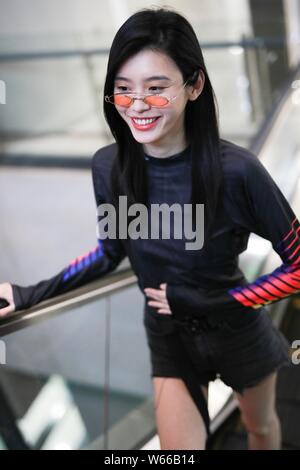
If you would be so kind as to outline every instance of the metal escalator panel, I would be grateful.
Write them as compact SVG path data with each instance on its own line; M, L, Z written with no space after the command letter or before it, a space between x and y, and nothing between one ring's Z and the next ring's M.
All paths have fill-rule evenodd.
M143 298L131 275L131 285L113 292L113 284L107 287L110 291L109 295L98 294L98 298L80 303L72 292L71 305L53 313L53 299L42 303L31 310L31 319L28 324L22 313L16 312L10 320L2 318L0 327L2 341L6 347L6 365L0 368L0 391L5 399L1 400L0 427L0 447L11 449L27 448L32 449L84 449L101 437L105 448L122 445L125 435L116 434L114 430L125 417L148 401L151 394L150 365L141 316ZM44 315L37 315L44 307ZM120 286L120 274L116 283ZM104 286L97 291L104 291Z

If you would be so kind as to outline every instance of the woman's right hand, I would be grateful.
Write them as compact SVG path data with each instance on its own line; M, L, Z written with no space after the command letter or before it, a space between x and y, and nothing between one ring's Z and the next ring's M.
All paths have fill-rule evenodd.
M6 300L9 304L8 306L1 309L0 310L0 317L3 317L10 313L14 312L15 310L15 305L13 297L13 291L12 287L10 283L3 283L1 284L0 285L0 298L2 298Z

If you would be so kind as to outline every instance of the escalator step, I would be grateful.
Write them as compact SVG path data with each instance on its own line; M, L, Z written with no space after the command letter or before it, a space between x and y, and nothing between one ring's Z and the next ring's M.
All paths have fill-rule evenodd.
M247 438L246 434L242 433L228 432L224 436L221 448L223 450L247 450Z
M290 402L282 402L278 401L277 406L278 414L280 419L282 432L282 438L283 444L291 447L300 449L300 435L299 431L300 413L300 403Z

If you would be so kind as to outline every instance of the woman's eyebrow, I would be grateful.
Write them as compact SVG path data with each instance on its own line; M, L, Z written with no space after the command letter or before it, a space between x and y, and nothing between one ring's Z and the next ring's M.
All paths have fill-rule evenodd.
M156 80L166 80L170 81L172 80L168 77L164 75L154 75L152 76L147 78L143 81L146 82ZM125 77L121 76L117 76L116 75L115 80L121 80L129 82L131 82L131 80Z

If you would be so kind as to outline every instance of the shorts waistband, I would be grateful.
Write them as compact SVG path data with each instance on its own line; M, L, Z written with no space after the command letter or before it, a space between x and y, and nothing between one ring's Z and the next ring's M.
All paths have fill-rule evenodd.
M201 332L207 331L211 331L219 329L223 324L225 319L214 320L204 315L198 318L193 315L185 315L179 319L174 317L174 323L179 327L184 329L188 334L195 335Z

